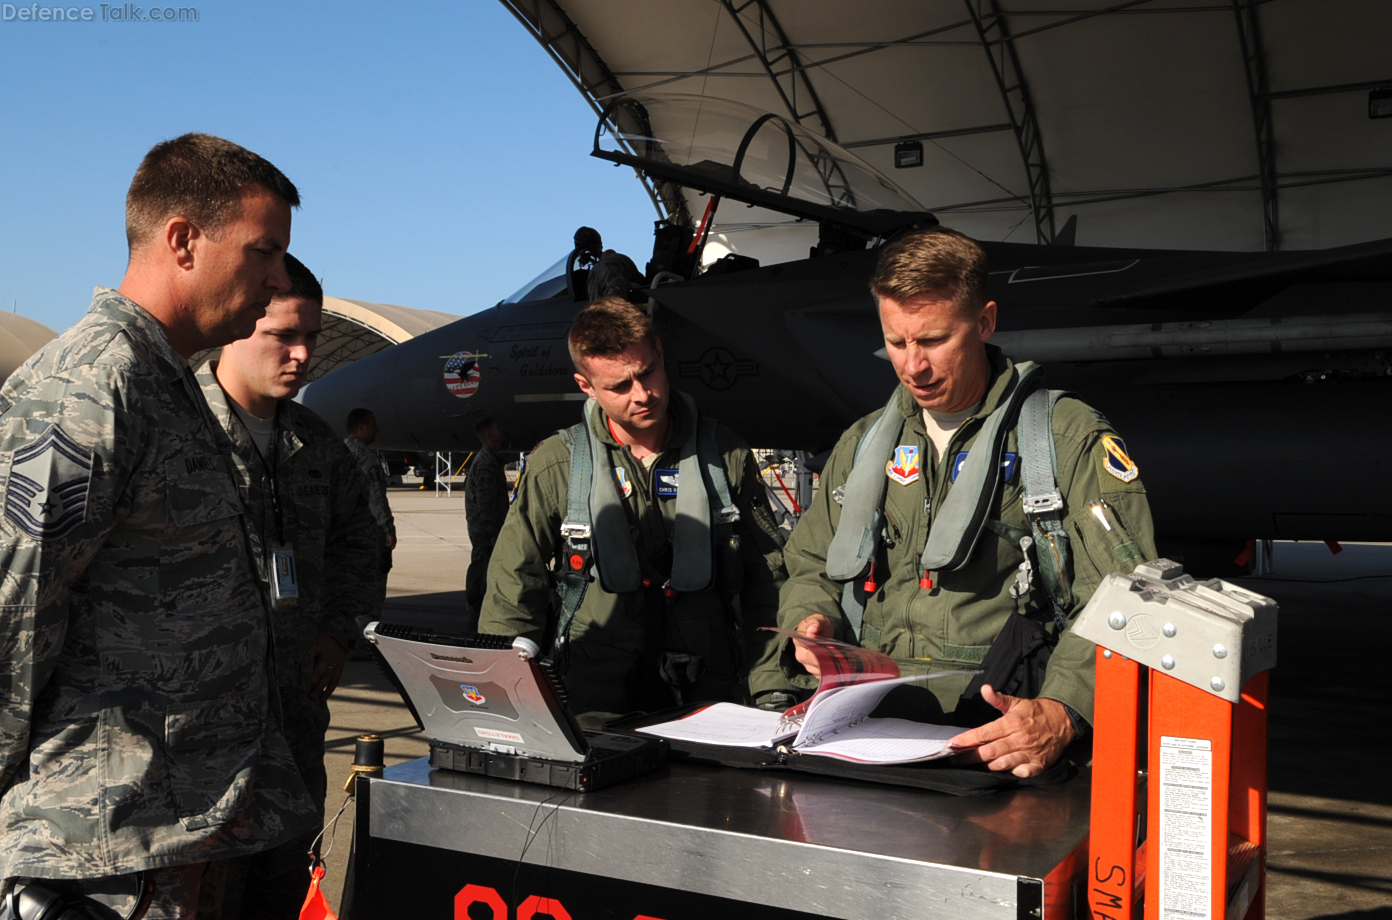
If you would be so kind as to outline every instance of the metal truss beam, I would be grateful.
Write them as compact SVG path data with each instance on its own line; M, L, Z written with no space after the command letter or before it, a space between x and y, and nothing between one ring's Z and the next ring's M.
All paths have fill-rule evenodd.
M1392 78L1382 80L1302 88L1265 93L1265 98L1269 100L1280 100L1321 95L1366 91L1383 88L1392 85Z
M803 124L805 119L815 116L820 124L813 127L818 133L835 142L837 138L831 122L813 85L807 75L798 52L793 49L783 29L766 0L749 0L737 6L734 0L722 0L722 4L740 30L778 92L786 108L796 123ZM742 14L751 7L756 7L758 36L754 35ZM807 111L799 111L799 86L802 90L803 104L809 107ZM780 74L778 67L785 62L788 66Z
M1279 251L1280 245L1279 198L1277 185L1276 154L1266 64L1256 7L1241 0L1232 0L1249 94L1261 190L1263 231L1266 251Z
M1030 207L1035 227L1036 242L1050 245L1055 239L1054 205L1050 184L1049 170L1035 109L1019 60L1013 39L996 0L964 0L982 48L988 59L1016 140L1028 181Z
M876 146L884 146L917 140L935 140L947 138L993 133L1013 130L1013 125L1008 123L997 124L910 134L842 143L841 146L847 149Z
M1251 192L1260 190L1260 175L1248 175L1180 186L1082 190L1055 193L1055 198L1066 200L1070 208L1086 205L1178 193ZM1285 172L1276 174L1277 190L1366 180L1392 178L1392 167L1315 170ZM1016 195L932 206L928 209L935 213L970 211L1017 211L1029 206Z
M510 11L553 59L577 88L598 118L604 110L600 100L623 93L624 87L573 22L554 0L501 0L504 7ZM693 223L680 188L668 182L655 181L640 172L639 177L653 202L659 216L678 224L691 227Z

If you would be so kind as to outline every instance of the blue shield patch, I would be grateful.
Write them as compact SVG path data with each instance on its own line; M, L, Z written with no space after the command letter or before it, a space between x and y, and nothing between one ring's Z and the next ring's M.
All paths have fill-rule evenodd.
M1014 453L1004 453L1002 463L1004 471L1004 482L1011 482L1018 466L1018 455ZM950 480L954 483L962 471L969 452L960 452L956 457L950 475Z
M655 469L654 474L655 491L660 498L672 498L677 496L679 480L679 471L675 469Z
M620 467L615 467L614 471L616 479L621 495L625 499L631 495L633 490L633 484L629 479L624 468Z
M24 532L40 540L61 538L84 521L93 466L93 453L75 442L56 425L51 425L37 441L15 452L5 490L4 514Z

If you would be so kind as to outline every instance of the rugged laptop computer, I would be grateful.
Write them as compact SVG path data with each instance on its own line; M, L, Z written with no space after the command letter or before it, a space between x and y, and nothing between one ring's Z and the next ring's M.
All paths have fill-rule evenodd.
M527 639L483 635L464 637L413 625L376 622L367 625L363 635L378 648L422 730L431 738L431 765L447 769L585 791L602 788L653 768L665 760L668 748L665 740L635 734L583 731L566 704L563 686L534 643Z

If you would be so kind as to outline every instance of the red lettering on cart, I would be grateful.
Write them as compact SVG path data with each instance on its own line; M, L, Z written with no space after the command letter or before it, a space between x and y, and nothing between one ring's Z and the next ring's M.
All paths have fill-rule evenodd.
M492 912L491 920L507 920L509 914L508 907L497 891L492 888L473 884L469 884L459 891L454 900L454 920L472 920L468 911L470 906L480 902L489 906ZM571 920L566 914L563 919L558 916L555 920Z
M572 920L571 916L559 901L534 895L529 897L518 906L516 920L532 920L538 914L548 916L556 920Z

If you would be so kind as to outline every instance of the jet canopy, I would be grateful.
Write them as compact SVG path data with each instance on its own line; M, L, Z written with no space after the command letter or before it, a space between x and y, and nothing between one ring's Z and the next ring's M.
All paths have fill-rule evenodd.
M605 108L596 130L593 156L631 166L653 177L799 217L855 228L873 235L884 235L907 225L937 223L912 196L871 166L838 145L781 116L732 101L694 95L639 92L614 97Z

